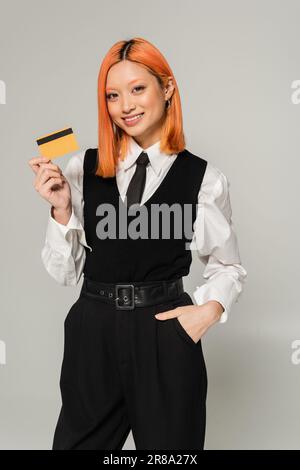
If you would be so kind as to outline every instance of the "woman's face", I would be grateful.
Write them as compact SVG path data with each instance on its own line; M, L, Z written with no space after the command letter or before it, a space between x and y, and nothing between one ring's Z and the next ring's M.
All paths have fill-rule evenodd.
M160 139L161 128L167 112L165 108L166 102L171 96L173 92L173 86L171 77L169 77L169 83L165 90L162 90L155 76L154 76L141 66L131 61L126 60L118 63L111 67L107 75L106 92L106 100L109 114L114 123L129 135L133 137L142 148L147 148ZM143 114L137 120L129 122L124 118L133 116Z

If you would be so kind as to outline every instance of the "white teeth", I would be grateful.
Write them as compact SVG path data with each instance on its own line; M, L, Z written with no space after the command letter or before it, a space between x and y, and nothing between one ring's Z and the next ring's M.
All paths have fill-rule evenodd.
M143 114L140 114L132 118L125 118L125 121L133 121L140 118L142 115Z

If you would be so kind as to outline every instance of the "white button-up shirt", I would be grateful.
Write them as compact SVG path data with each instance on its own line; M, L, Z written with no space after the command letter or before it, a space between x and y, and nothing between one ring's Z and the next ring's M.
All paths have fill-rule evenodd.
M230 309L240 295L248 272L241 264L237 238L232 219L229 190L229 181L221 171L208 162L198 197L197 215L193 228L194 233L190 248L196 250L200 260L205 266L203 273L204 283L196 288L193 294L196 303L200 305L210 300L217 300L225 309L220 318L221 323L226 322ZM58 283L68 286L78 284L83 271L86 256L84 246L92 251L86 240L84 228L83 207L83 172L84 150L71 157L63 173L70 185L72 200L72 213L67 225L60 224L54 219L50 207L45 243L41 253L43 263L47 271ZM136 160L142 151L147 152L150 162L146 169L146 181L141 201L142 205L152 196L164 178L178 154L167 155L159 151L159 141L145 149L141 148L134 139L130 138L131 145L128 153L123 161L119 159L116 171L116 180L120 196L124 202L127 189L136 167Z

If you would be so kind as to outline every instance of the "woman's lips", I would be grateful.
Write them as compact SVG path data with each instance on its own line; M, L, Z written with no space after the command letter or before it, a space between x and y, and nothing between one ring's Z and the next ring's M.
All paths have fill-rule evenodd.
M132 120L127 120L127 118L124 118L124 121L126 125L131 127L135 125L140 122L143 117L144 113L140 113L137 118L132 118Z

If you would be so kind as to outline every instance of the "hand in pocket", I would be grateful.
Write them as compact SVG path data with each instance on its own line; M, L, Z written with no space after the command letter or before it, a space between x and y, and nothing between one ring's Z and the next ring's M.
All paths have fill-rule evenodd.
M179 306L171 310L155 314L155 318L159 320L166 320L177 317L177 319L180 324L196 344L200 340L209 327L213 325L217 320L216 316L212 314L212 307L208 303L201 305L191 305Z

